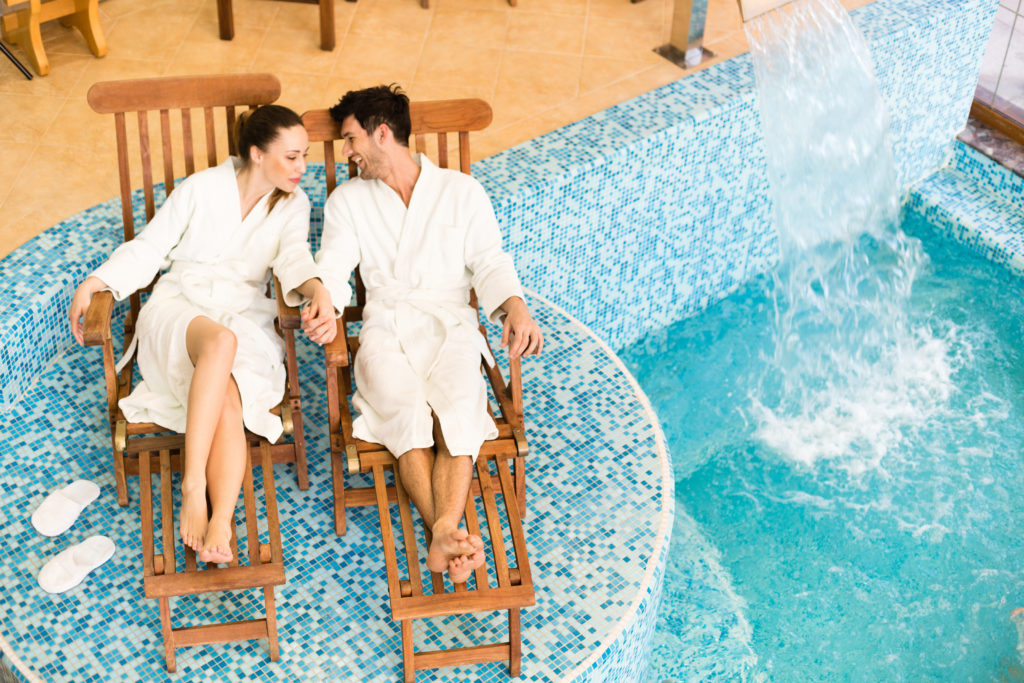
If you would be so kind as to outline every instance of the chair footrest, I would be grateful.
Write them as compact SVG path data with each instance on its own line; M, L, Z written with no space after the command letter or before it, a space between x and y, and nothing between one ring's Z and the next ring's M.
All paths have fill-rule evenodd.
M255 640L269 637L269 631L266 619L260 619L178 628L172 629L174 647L179 647L245 640Z
M147 598L161 598L223 590L237 590L249 588L282 585L286 583L283 562L258 565L207 569L203 571L185 572L144 577L144 593Z
M430 651L414 654L414 669L421 670L507 660L510 658L510 646L508 642L494 644Z
M436 595L417 595L406 597L392 594L391 598L392 616L397 621L416 618L463 614L469 612L505 610L531 606L536 602L535 592L532 585L521 585L486 589Z

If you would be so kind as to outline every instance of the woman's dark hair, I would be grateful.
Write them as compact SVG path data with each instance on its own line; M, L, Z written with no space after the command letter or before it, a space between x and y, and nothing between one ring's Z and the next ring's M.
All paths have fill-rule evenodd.
M303 125L301 117L289 108L280 105L268 104L255 109L242 112L235 121L233 134L236 152L242 160L243 169L251 164L251 148L254 146L265 152L269 146L279 135L281 130ZM269 200L267 210L269 214L279 200L289 194L275 187Z
M351 114L366 132L371 132L382 124L387 125L398 143L407 147L411 129L411 122L409 110L409 98L396 83L389 86L382 85L361 90L349 91L329 110L332 118L340 124Z

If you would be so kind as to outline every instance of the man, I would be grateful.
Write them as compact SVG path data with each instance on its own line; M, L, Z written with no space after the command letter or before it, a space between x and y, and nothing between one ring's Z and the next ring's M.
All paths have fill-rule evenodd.
M462 583L483 561L482 540L459 527L481 443L498 435L486 405L486 388L480 370L481 357L494 362L477 326L476 312L468 305L470 287L474 288L485 312L495 322L503 320L502 347L508 346L511 357L540 353L543 335L529 313L511 257L501 250L500 232L489 200L481 185L468 175L434 166L424 155L412 155L407 145L410 132L409 100L396 85L348 92L330 112L340 125L344 156L358 164L359 176L339 186L326 203L322 247L316 258L334 302L350 301L349 274L358 264L368 294L355 369L357 391L352 401L360 414L353 426L356 438L383 443L398 459L399 476L433 536L426 563L432 571L448 571L453 583Z

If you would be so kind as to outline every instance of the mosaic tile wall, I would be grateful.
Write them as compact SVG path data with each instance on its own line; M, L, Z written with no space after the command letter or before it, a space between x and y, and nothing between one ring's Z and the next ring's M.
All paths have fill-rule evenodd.
M776 254L753 74L747 55L717 65L480 162L473 169L491 193L525 281L586 323L615 348L627 345L651 331L703 309L770 265ZM996 0L893 0L874 3L854 12L854 20L867 37L873 53L880 86L892 112L892 129L900 182L903 187L931 173L946 160L955 133L964 126Z
M289 583L277 589L281 661L269 663L265 641L183 649L178 654L178 674L164 673L157 603L142 596L137 479L129 482L132 505L123 509L116 505L104 417L101 366L97 350L73 348L50 363L0 427L0 535L4 547L21 549L0 561L0 636L29 670L44 681L285 679L390 681L400 679L400 634L389 613L376 510L368 507L349 512L349 533L340 540L333 535L320 350L308 343L299 344L311 487L299 492L289 466L275 469ZM613 667L622 680L638 680L644 673L661 586L673 505L671 468L656 419L635 383L607 346L543 300L531 298L530 304L546 334L545 354L524 364L526 411L531 442L526 526L538 604L523 610L523 681L573 680L598 666ZM56 552L93 534L110 535L119 551L80 587L61 595L49 596L35 585L40 566ZM57 538L44 538L31 527L28 517L49 491L80 476L97 482L102 492L67 533ZM506 623L501 613L417 621L414 632L419 649L445 648L465 640L465 632L500 641ZM207 614L252 619L260 602L252 592L175 599L176 624L194 622ZM505 665L498 663L419 673L417 680L508 681ZM697 563L706 549L694 548L691 560ZM731 614L707 616L729 620Z
M911 187L904 210L917 215L977 253L1024 276L1024 178L981 154L959 140L955 145L951 164Z

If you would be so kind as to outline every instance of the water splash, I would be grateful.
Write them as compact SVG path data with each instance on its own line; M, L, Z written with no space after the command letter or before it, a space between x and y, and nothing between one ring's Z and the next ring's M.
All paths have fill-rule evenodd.
M920 426L938 414L953 390L955 328L946 329L944 338L925 327L915 328L906 317L914 279L928 261L920 243L899 230L899 200L890 140L888 112L876 86L868 48L838 0L799 0L747 23L758 88L775 222L779 236L781 262L773 274L774 350L751 398L758 438L790 459L808 465L831 459L854 475L875 467Z

